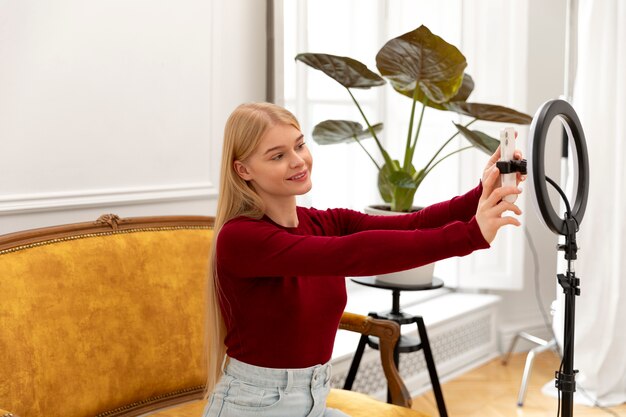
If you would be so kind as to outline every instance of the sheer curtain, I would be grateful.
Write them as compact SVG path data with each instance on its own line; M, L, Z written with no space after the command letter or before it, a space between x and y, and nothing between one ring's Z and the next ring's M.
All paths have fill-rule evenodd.
M612 405L626 402L626 302L626 281L624 271L626 256L626 149L624 134L626 130L626 3L622 0L580 0L578 8L578 52L577 73L573 96L573 104L579 115L585 132L589 152L591 181L588 207L579 234L579 259L576 263L576 274L581 280L581 296L577 298L575 357L575 368L579 370L577 398L584 402L596 401L603 405Z

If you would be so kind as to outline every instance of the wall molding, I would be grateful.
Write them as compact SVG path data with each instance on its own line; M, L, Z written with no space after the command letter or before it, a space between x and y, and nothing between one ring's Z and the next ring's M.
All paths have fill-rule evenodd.
M78 190L62 192L18 194L0 197L0 214L13 214L65 210L64 209L98 207L120 205L126 205L187 200L210 199L217 197L218 191L214 184L209 182L192 183L171 185L127 188L118 188L95 190Z
M552 339L552 334L541 316L536 317L530 317L525 320L519 320L514 323L509 323L499 326L498 330L499 336L499 350L502 355L506 354L510 348L513 340L519 332L525 332L542 339L548 341ZM527 351L538 346L521 338L516 344L513 351L514 353Z

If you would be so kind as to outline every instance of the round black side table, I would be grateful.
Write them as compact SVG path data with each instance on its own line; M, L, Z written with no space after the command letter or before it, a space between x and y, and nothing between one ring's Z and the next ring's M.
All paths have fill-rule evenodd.
M351 278L355 283L371 287L392 291L392 305L391 310L379 313L371 311L368 315L375 318L395 321L401 326L415 323L417 327L419 338L401 335L394 351L394 361L397 368L399 364L399 357L400 353L414 352L419 350L423 351L440 417L447 417L447 412L441 388L423 318L405 313L400 308L400 295L402 291L421 291L442 288L444 284L442 280L434 277L431 283L416 285L393 284L379 281L374 277ZM378 338L363 335L360 339L347 376L344 385L344 389L351 390L366 345L374 349L379 349Z

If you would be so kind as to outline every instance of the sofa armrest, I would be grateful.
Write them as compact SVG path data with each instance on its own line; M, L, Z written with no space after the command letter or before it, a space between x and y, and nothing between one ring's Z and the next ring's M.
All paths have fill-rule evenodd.
M356 332L365 335L378 337L379 341L381 362L385 376L387 381L392 403L398 405L411 408L412 400L406 386L401 378L393 358L394 349L400 336L400 326L393 321L376 319L370 317L347 312L344 312L340 322L339 329Z

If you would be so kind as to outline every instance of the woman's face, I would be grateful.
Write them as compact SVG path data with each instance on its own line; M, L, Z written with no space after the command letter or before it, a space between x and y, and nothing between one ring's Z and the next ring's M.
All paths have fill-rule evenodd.
M240 177L252 184L256 192L264 199L277 199L304 194L310 190L312 186L311 178L312 162L312 157L305 143L303 135L298 129L290 125L280 124L270 128L262 138L255 152L244 161L235 161L234 168Z

